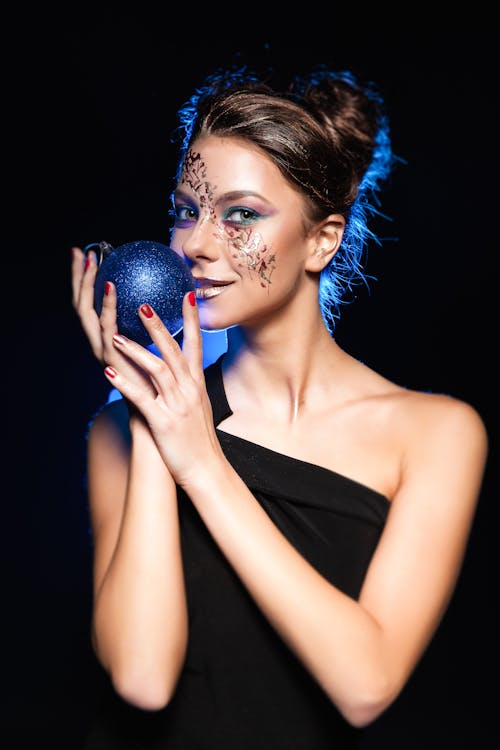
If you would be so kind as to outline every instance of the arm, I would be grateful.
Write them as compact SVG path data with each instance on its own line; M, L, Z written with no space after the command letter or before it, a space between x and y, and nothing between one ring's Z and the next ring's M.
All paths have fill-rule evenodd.
M88 439L88 478L90 513L94 540L94 595L92 625L92 640L97 657L109 674L116 689L126 700L145 709L158 708L167 702L174 691L184 657L187 639L187 617L180 547L175 484L157 449L145 421L132 407L130 422L123 402L116 402L107 407L93 422ZM78 248L73 248L72 277L73 305L96 358L103 364L119 367L131 382L152 392L149 378L112 344L112 337L116 330L116 288L110 284L104 297L101 317L97 316L93 306L94 287L97 265L94 253L85 254Z
M282 535L230 466L217 462L198 471L185 488L213 536L265 615L351 724L363 726L377 718L397 697L432 637L447 607L460 569L479 492L486 455L486 437L483 423L471 406L443 398L427 408L417 431L419 437L411 439L401 486L393 502L385 530L369 568L359 600L354 601L330 584L302 557Z
M175 484L142 420L132 417L130 427L132 442L130 451L112 414L112 408L97 417L90 430L88 445L88 476L90 511L94 542L94 597L92 627L92 638L96 655L110 676L116 690L126 700L144 709L156 709L166 704L174 691L184 658L187 640L187 618L178 524L176 490Z
M208 530L266 617L352 725L366 726L381 714L400 692L436 630L452 594L462 562L480 490L487 451L487 437L482 420L473 408L458 400L427 394L410 395L399 428L406 451L399 484L382 537L372 559L358 602L341 592L312 567L281 533L223 455L214 430L202 382L195 312L184 304L184 326L188 356L186 361L156 316L144 321L163 356L161 361L131 342L116 339L114 344L149 374L156 390L154 396L116 371L114 383L144 416L167 467L192 500Z

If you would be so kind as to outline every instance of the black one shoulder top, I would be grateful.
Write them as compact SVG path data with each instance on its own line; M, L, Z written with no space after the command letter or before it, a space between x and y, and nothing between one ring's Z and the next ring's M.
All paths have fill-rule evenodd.
M311 750L343 750L357 748L362 730L351 727L266 619L214 541L189 498L179 488L178 501L183 560L189 616L189 641L186 659L174 698L164 710L149 713L131 707L111 692L85 744L85 750ZM358 597L366 571L384 526L390 504L382 494L336 472L285 455L217 429L218 436L226 457L279 529L294 546L327 580L354 599ZM222 372L222 356L204 370L216 427L232 413L225 393Z

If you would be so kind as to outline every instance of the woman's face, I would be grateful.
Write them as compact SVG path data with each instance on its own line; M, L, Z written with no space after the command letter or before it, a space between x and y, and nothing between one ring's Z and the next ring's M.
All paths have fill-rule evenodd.
M186 156L180 178L174 194L175 222L170 242L173 249L187 261L196 280L201 327L208 329L228 328L233 325L255 325L281 309L292 299L305 276L306 242L304 226L304 203L299 193L293 189L270 159L252 144L241 139L206 136L196 141Z

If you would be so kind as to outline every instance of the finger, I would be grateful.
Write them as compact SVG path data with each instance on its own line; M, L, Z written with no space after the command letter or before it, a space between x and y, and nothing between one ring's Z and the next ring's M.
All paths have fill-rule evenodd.
M84 314L90 310L94 310L94 285L98 267L96 255L93 251L86 252L86 254L78 301L78 309Z
M129 381L125 376L118 372L116 368L108 365L104 368L104 373L109 382L120 392L125 399L131 403L146 417L148 409L154 402L154 398L150 391L136 382Z
M72 247L72 299L73 305L80 319L81 324L96 357L100 359L102 355L102 344L99 320L93 305L93 285L97 268L96 257L94 253L86 253L78 247Z
M182 309L183 313L183 342L182 349L192 376L196 381L201 382L203 374L202 336L199 321L199 313L195 294L192 290L184 296Z
M106 281L104 286L101 310L99 318L100 334L103 347L103 358L105 362L116 364L116 351L113 341L113 336L117 331L117 297L116 288L112 282Z
M152 340L160 352L161 358L170 368L176 380L181 383L189 373L185 359L182 354L180 346L168 330L161 319L149 304L145 303L139 307L138 313L142 323L150 335Z
M116 364L117 360L117 348L123 356L119 365L122 375L137 380L137 375L140 375L150 391L156 393L140 368L130 355L130 346L127 352L125 347L115 346L114 335L118 333L117 320L117 294L116 287L113 282L105 281L104 288L102 306L99 320L100 328L100 333L103 344L103 357L106 362ZM129 341L126 337L122 337L125 342ZM143 349L138 344L138 349Z
M162 359L139 344L118 333L115 333L112 340L115 347L140 370L148 375L155 389L155 394L159 393L166 401L177 387L176 381L170 368Z
M71 248L72 260L71 265L72 287L72 303L75 308L78 306L82 281L84 273L85 257L84 252L77 246Z
M101 328L103 335L107 336L109 342L112 336L117 330L117 294L115 285L110 281L106 281L104 287L100 319Z

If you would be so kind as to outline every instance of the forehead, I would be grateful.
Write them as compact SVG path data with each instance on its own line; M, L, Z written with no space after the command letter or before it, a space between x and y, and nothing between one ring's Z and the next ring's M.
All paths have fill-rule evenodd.
M210 135L197 139L191 146L189 158L185 161L181 174L180 183L185 180L187 171L196 169L199 178L210 182L216 193L231 191L255 191L270 195L293 196L298 197L298 193L288 182L269 156L250 141L233 137L226 138ZM193 160L193 154L198 158Z

